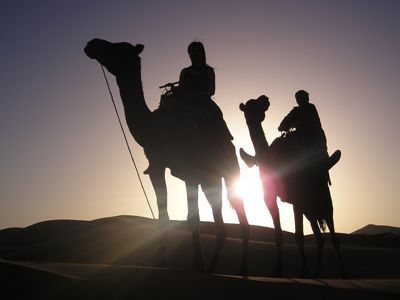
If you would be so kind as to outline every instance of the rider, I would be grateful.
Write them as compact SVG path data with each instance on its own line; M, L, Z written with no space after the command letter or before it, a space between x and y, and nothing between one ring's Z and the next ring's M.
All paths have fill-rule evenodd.
M309 93L303 90L299 90L295 94L296 101L298 105L291 110L287 116L283 119L278 128L279 131L288 131L291 129L296 129L296 136L302 140L311 153L311 157L314 162L326 164L326 169L329 169L332 164L338 158L334 157L329 161L329 155L327 151L327 140L315 105L309 102Z
M185 68L181 71L179 81L179 87L178 92L181 99L181 107L186 117L193 126L200 131L201 136L203 132L209 135L209 129L218 132L220 137L225 137L232 141L233 138L223 118L222 112L216 103L211 98L215 93L215 76L214 69L206 63L206 56L204 46L200 41L195 41L190 43L187 49L191 62L191 66Z
M179 86L175 87L175 83L170 83L165 85L166 90L170 92L160 104L162 108L168 109L167 96L171 96L172 106L176 108L189 126L186 128L172 126L174 131L170 134L180 137L179 151L183 151L185 155L189 155L193 154L195 158L204 157L204 151L206 150L213 155L216 162L222 161L224 155L225 145L229 145L233 138L223 118L223 115L221 110L211 97L215 94L215 76L214 69L206 63L206 56L204 46L201 42L195 41L190 43L187 49L191 62L191 66L182 69L179 79ZM144 174L150 173L149 167ZM203 163L201 161L197 161L198 165Z

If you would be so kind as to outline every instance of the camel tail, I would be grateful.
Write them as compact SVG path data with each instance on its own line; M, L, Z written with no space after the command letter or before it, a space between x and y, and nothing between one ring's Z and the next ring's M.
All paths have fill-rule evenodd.
M325 219L318 219L318 223L319 227L322 232L326 232L327 227L327 223Z

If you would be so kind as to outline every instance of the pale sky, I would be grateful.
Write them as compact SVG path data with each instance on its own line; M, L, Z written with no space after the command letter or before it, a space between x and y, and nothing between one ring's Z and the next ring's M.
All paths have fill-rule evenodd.
M158 86L178 79L180 70L190 64L186 48L194 39L205 43L208 64L216 68L216 99L233 134L236 148L253 149L242 112L237 108L240 103L263 94L270 98L271 105L263 125L269 143L280 134L277 130L280 121L295 104L294 93L300 89L308 90L311 100L317 107L328 141L329 153L341 148L343 160L331 171L335 226L339 232L351 232L370 223L400 227L398 176L399 123L400 103L398 99L400 71L400 1L390 1L160 1L74 1L3 1L0 5L1 68L0 151L0 228L27 226L40 221L55 219L91 219L119 215L151 216L124 142L99 65L85 56L83 49L87 41L95 37L111 40L145 44L142 55L142 76L146 101L151 109L157 108L161 91ZM252 188L244 189L245 208L251 225L273 226L262 197L256 169L248 170L242 162L242 181ZM187 213L184 182L168 175L169 199L168 209L171 219L184 220ZM283 230L294 231L292 207L287 204L280 204ZM140 173L148 166L142 149L128 136ZM205 199L200 197L200 214L203 221L212 221L211 210ZM157 213L155 197L148 176L141 175L153 209ZM223 208L224 220L230 224L238 221L226 200ZM121 114L122 108L114 78L108 74ZM305 222L305 232L310 233L310 226Z

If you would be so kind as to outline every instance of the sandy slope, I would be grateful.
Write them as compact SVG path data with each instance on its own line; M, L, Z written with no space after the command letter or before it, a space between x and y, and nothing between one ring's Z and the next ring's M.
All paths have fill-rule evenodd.
M274 230L270 228L252 226L249 250L249 278L237 277L241 253L240 228L235 224L227 224L228 237L214 275L192 272L192 238L185 221L171 221L168 244L167 269L152 268L158 239L155 220L130 216L118 216L90 221L62 220L46 221L23 228L12 228L0 231L0 282L0 299L158 299L162 298L173 299L275 299L299 298L304 299L400 299L400 237L393 235L366 236L362 235L340 235L344 259L352 279L348 280L338 279L339 273L336 257L328 241L324 253L322 279L299 279L300 265L297 247L292 233L285 232L284 261L284 278L270 278L275 262ZM201 223L202 245L206 262L210 258L215 242L214 223ZM312 237L306 237L306 249L311 269L315 262L315 247Z
M89 221L59 220L42 222L25 228L0 230L0 257L10 260L67 262L90 264L100 264L152 266L156 252L157 237L154 220L131 216L119 216ZM344 259L352 278L396 279L400 278L400 236L377 236L347 235L341 234L341 239ZM270 228L252 226L248 258L249 262L249 275L267 277L273 273L275 258L274 231ZM167 267L183 271L191 271L192 247L192 240L186 223L182 221L171 221ZM233 275L238 273L241 253L240 230L237 224L227 224L229 236L216 269L218 273ZM284 258L284 277L300 277L300 265L298 251L292 233L285 233ZM339 271L335 254L327 238L324 254L322 278L339 278ZM214 224L203 222L201 230L205 260L209 260L215 243ZM306 249L311 269L315 263L315 247L312 237L307 237Z
M146 299L244 299L272 299L293 297L305 299L375 299L397 299L400 295L399 280L315 280L293 279L255 278L247 279L172 270L140 267L78 264L63 263L11 262L0 260L0 284L2 299L22 299L26 298L43 299Z

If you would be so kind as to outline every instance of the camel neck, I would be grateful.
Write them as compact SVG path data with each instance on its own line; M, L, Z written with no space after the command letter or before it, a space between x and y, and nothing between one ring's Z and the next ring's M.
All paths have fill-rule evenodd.
M117 77L117 83L119 87L120 93L124 108L126 120L129 129L136 142L143 146L147 143L148 139L151 138L152 134L149 124L151 124L151 112L145 101L140 73L140 68L129 74L125 74Z
M117 83L119 87L120 91L121 98L123 102L125 109L130 111L138 118L146 117L151 112L147 105L145 101L141 77L141 72L139 67L136 71L131 74L117 77Z
M261 124L261 122L249 123L248 121L247 125L248 125L250 135L256 154L257 155L264 152L268 147L269 146L265 136L265 134Z

